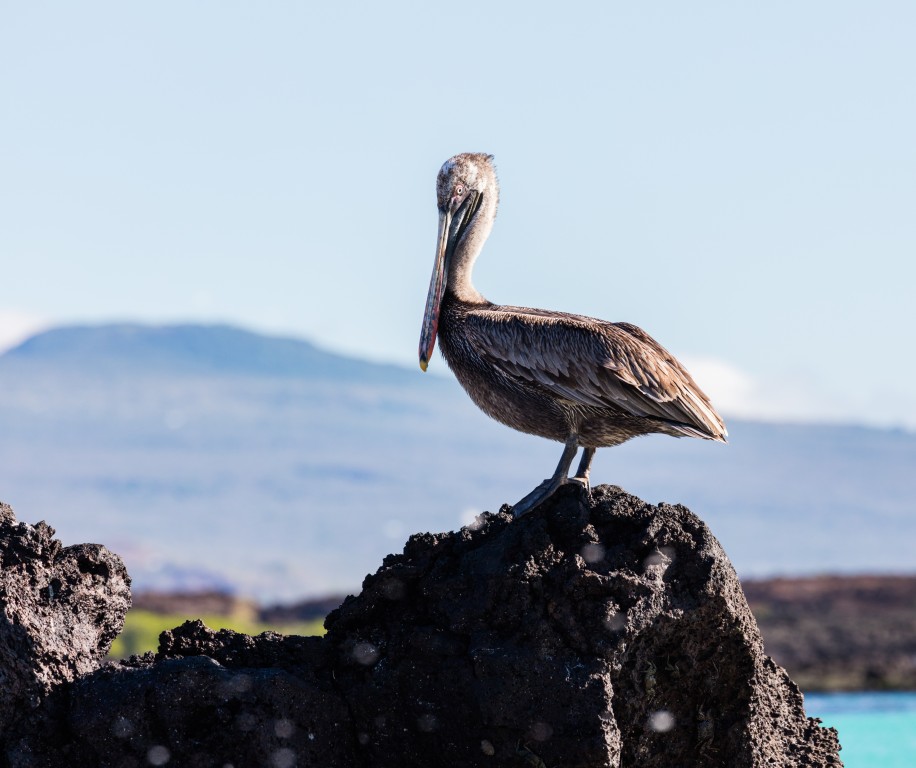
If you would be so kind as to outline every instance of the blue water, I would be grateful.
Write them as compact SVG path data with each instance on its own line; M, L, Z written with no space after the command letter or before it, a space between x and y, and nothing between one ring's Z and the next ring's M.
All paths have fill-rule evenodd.
M846 768L916 768L916 692L895 693L882 693L805 694L805 707L808 717L820 717L825 725L838 729L842 750L840 754Z

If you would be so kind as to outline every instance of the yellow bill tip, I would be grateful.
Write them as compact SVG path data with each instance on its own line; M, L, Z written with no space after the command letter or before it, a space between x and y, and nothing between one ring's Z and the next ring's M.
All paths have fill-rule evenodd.
M428 365L428 361L420 359L419 363L420 367L423 372L426 372Z

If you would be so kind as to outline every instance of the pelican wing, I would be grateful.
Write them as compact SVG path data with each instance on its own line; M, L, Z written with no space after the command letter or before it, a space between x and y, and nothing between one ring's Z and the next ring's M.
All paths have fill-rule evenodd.
M692 436L720 439L727 434L723 422L689 374L674 357L637 326L624 323L612 323L587 317L525 308L492 306L470 311L467 316L467 340L481 357L508 376L541 386L575 404L616 409L633 416L662 419Z

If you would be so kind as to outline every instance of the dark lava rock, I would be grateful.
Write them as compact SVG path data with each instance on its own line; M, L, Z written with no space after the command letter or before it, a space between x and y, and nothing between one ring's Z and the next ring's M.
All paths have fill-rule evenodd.
M232 766L317 766L339 768L362 765L356 753L351 719L343 698L333 689L320 638L285 637L272 633L251 637L227 631L214 632L199 622L189 622L177 629L163 634L162 645L186 656L161 653L107 666L71 686L55 728L45 723L15 744L12 765L53 767L62 765L138 767L152 765L186 766L193 768Z
M58 688L30 726L21 726L5 747L10 764L26 766L255 765L284 766L527 766L531 768L622 766L839 766L837 734L805 716L800 690L763 652L760 636L729 560L703 523L683 506L650 506L614 487L601 486L591 496L571 485L526 517L515 521L506 513L481 515L476 524L454 533L415 535L366 582L362 592L328 616L325 638L284 637L269 633L254 638L189 623L162 636L159 653L111 665Z
M763 652L760 636L730 561L704 524L683 506L650 506L614 487L597 487L591 501L576 487L563 488L549 503L518 521L506 514L481 516L476 530L411 537L402 556L390 556L357 598L350 598L327 619L328 640L337 654L337 684L352 711L360 742L371 766L437 765L626 766L840 766L836 733L805 718L801 692Z
M130 603L130 581L121 559L102 546L86 544L64 548L53 536L55 531L42 521L34 526L17 522L11 508L0 502L0 697L0 740L17 717L37 717L37 709L54 688L97 669L123 625L124 617Z

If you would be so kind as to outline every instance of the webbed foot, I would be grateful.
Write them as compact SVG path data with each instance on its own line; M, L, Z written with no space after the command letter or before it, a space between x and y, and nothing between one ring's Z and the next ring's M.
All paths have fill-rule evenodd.
M524 497L512 507L513 516L517 518L526 514L534 509L550 497L565 481L562 477L559 482L554 478L545 479L545 480L532 491Z
M575 477L571 479L567 477L571 463L578 449L578 437L576 433L572 433L566 440L563 453L553 476L545 480L516 504L512 507L513 516L517 518L526 514L538 506L551 496L560 486L568 482L574 481L583 485L588 490L588 476L591 459L595 452L595 448L586 448Z

